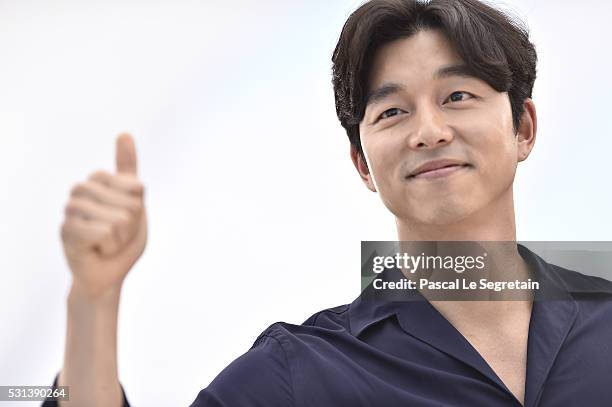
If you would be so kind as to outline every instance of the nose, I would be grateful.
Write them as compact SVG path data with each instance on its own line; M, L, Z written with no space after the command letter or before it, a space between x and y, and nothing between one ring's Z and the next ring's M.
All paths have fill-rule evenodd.
M440 111L434 106L422 107L414 113L414 127L409 133L409 137L408 141L410 148L418 150L423 149L436 148L451 143L454 137L452 131L445 121Z

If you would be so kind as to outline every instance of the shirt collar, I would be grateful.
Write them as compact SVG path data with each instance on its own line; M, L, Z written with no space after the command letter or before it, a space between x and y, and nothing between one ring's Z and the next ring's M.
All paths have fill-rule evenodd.
M556 357L576 318L578 306L571 295L572 289L558 274L558 266L551 265L526 247L517 243L517 249L541 285L542 290L536 292L529 329L527 382L525 400L525 407L535 405L540 396L545 380ZM416 290L409 290L409 295L421 297L394 301L386 301L364 298L363 293L349 306L349 326L351 334L357 337L368 327L388 317L396 316L400 326L406 333L471 366L500 387L511 393L486 362L461 334Z
M406 311L413 313L416 303L423 302L428 303L418 290L411 290L402 293L402 299L397 301L374 299L365 295L366 290L371 289L369 285L349 306L349 319L351 335L359 336L367 327L393 315ZM570 280L564 279L557 273L558 266L550 264L522 244L517 243L517 249L519 253L527 263L534 274L534 278L540 282L541 289L536 292L536 301L553 299L562 300L573 300L571 293L582 289ZM386 274L385 280L396 280L400 273Z

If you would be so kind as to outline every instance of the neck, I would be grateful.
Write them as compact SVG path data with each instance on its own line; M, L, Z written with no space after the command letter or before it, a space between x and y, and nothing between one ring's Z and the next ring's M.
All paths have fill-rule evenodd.
M396 219L398 234L398 240L408 242L422 242L426 241L439 242L447 241L500 242L516 242L516 230L512 188L510 188L507 193L476 212L453 223L441 225L420 223L410 219ZM439 310L447 319L466 318L474 322L479 321L486 324L496 320L504 321L509 318L520 309L528 313L531 309L531 300L521 301L440 301L430 300L433 306ZM528 266L519 254L515 244L511 246L498 244L484 245L496 260L497 264L512 264L512 268L504 268L507 277L526 279L528 272Z

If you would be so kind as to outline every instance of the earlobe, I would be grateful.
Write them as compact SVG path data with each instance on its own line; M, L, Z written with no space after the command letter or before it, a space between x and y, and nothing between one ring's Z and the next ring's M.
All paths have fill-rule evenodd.
M357 152L357 148L351 144L350 147L350 156L353 163L366 187L373 192L377 192L368 167L367 163L361 155Z
M517 161L520 162L525 160L529 155L534 146L537 132L537 116L534 101L530 98L526 98L523 105L524 108L517 133Z

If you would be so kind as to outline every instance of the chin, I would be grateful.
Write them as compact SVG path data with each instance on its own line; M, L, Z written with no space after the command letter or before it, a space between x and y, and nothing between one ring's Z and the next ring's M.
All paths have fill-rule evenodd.
M416 216L411 216L414 218L420 223L438 226L451 225L461 221L470 215L473 211L460 205L450 204L445 205L436 205L431 207L424 211L419 211L422 213L417 213Z

